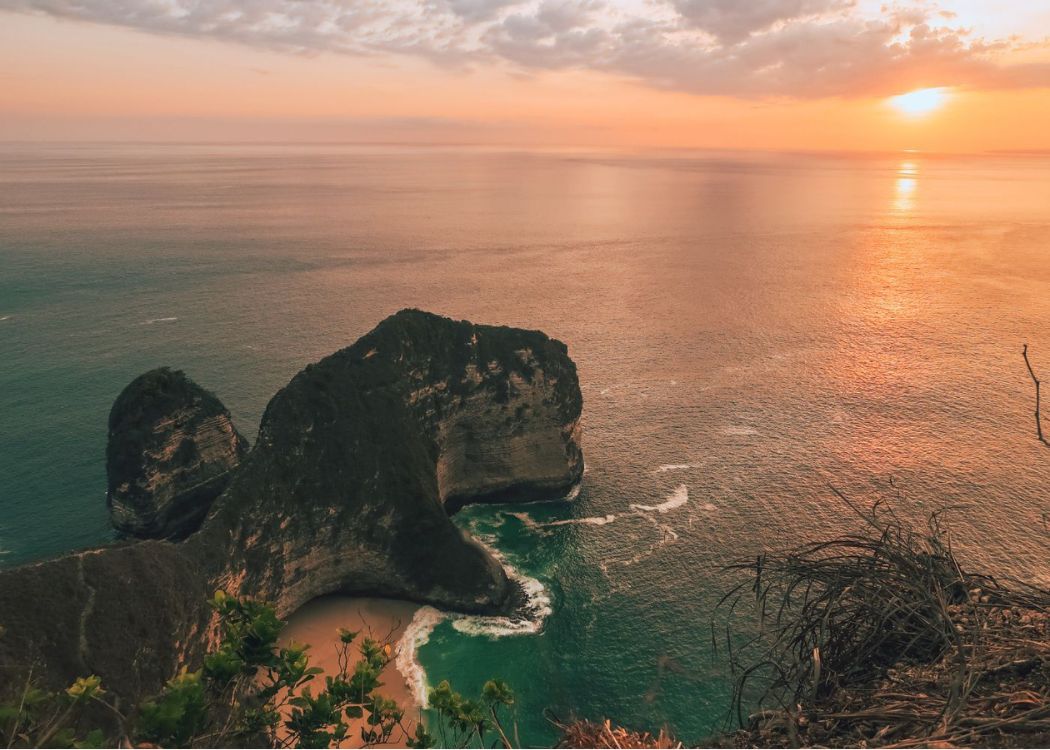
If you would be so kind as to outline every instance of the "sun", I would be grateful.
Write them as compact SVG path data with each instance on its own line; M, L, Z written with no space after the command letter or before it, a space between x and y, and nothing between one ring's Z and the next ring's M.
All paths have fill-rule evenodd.
M937 87L917 90L890 98L888 102L901 113L911 117L921 117L929 114L942 107L947 100L949 95L948 90L942 87Z

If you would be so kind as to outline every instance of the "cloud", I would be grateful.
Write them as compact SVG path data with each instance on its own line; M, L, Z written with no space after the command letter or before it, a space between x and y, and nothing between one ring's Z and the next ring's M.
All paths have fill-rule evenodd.
M433 0L432 7L446 10L463 19L474 22L483 21L494 17L501 9L521 3L524 0Z
M1050 63L1006 64L1009 52L1022 46L1021 39L982 39L963 27L953 13L925 0L873 10L853 0L209 0L0 0L0 10L46 15L131 28L153 33L224 40L298 54L329 52L353 55L400 54L424 57L442 66L503 65L515 73L537 70L586 69L629 78L652 87L693 93L751 97L815 97L884 95L922 86L972 86L992 88L1050 86Z
M230 41L287 52L306 54L330 51L347 54L367 55L385 52L416 54L434 58L458 57L463 54L456 44L457 29L462 23L451 10L408 0L209 0L205 2L198 0L0 0L0 10L44 14L67 19L125 27L154 33ZM448 0L453 6L483 5L479 0Z
M673 5L685 21L725 42L737 42L756 32L767 29L779 22L792 21L801 18L817 16L851 7L856 3L851 0L674 0Z

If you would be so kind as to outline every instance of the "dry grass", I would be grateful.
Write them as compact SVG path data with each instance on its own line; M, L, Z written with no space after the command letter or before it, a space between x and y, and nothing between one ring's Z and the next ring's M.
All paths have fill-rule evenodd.
M563 734L558 747L571 748L683 748L682 744L669 735L665 730L661 730L658 735L633 731L612 725L608 719L602 723L583 721L576 721L569 724L556 724Z
M738 677L732 706L740 729L732 738L737 745L776 747L838 746L865 747L1040 746L1050 745L1050 592L963 570L936 513L922 532L910 529L887 507L878 503L869 511L854 510L864 519L867 531L733 566L749 578L725 597L722 606L734 613L747 598L756 602L761 623L760 633L742 643L727 631L731 662ZM746 716L745 705L762 705L763 710Z

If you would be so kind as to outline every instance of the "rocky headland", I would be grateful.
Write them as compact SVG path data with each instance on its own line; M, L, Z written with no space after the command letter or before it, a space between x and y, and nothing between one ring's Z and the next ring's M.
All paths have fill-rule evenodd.
M113 526L122 533L139 538L182 538L199 528L212 503L228 485L232 474L248 451L249 444L234 427L230 414L216 396L197 385L181 371L163 367L148 372L133 380L116 399L109 417L107 452L107 501Z
M468 503L544 499L565 494L580 480L584 466L579 437L582 400L575 368L564 344L538 332L457 321L409 309L388 318L354 344L302 370L267 405L255 445L249 452L220 401L176 370L155 370L136 379L115 402L109 425L109 501L114 525L128 536L144 537L0 572L0 662L38 664L37 674L57 685L83 674L97 674L117 692L133 698L157 689L178 667L198 660L212 635L211 613L204 601L215 589L272 602L282 617L324 593L382 595L469 613L510 613L520 601L520 593L495 558L453 524L449 515Z

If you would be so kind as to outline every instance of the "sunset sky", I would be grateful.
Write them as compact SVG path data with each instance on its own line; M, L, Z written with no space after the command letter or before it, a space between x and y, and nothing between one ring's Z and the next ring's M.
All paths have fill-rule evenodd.
M888 4L859 0L43 0L0 0L0 140L202 140L388 142L607 147L690 147L880 151L911 148L947 152L1050 149L1050 0L950 0ZM899 100L891 98L924 88L938 90Z

